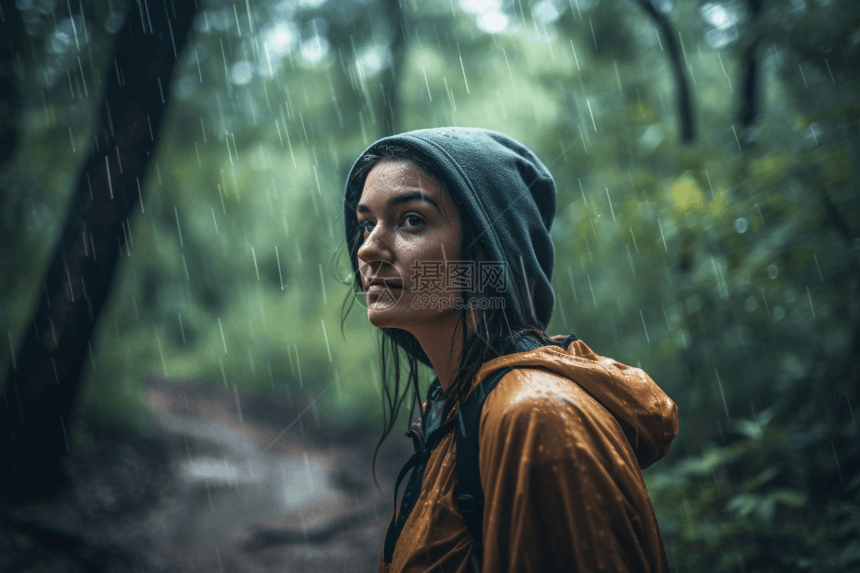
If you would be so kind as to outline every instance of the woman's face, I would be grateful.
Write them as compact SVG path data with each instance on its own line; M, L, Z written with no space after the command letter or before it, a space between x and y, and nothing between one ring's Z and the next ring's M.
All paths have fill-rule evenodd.
M377 327L399 328L415 334L415 329L425 329L435 323L459 313L454 307L454 301L461 298L460 291L450 284L448 261L457 261L460 255L461 229L456 207L448 194L417 164L407 159L389 159L376 164L368 174L356 211L363 242L358 252L360 278L367 298L368 318Z

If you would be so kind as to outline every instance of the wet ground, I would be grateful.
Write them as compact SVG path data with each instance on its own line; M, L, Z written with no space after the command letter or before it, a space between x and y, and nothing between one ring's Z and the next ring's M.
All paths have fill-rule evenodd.
M241 395L233 389L177 383L162 379L149 381L147 397L151 415L144 436L99 434L91 447L76 446L64 462L70 478L66 489L51 499L34 501L0 500L0 571L209 572L377 571L383 537L393 508L392 483L398 469L410 454L410 442L395 431L381 451L377 466L378 491L372 480L370 462L379 433L373 430L344 432L321 426L313 415L282 397Z

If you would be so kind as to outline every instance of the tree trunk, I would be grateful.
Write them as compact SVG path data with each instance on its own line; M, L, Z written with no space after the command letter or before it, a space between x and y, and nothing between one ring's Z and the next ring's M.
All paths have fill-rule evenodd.
M685 143L692 143L696 137L696 132L691 91L687 79L678 45L675 38L675 33L668 19L655 5L652 0L636 0L643 9L655 22L660 29L660 33L666 46L676 83L676 94L679 118L679 124L681 140Z
M12 0L1 0L0 5L0 51L0 169L12 158L17 147L22 100L16 79L16 68L19 62L18 57L26 38L26 31L19 11Z
M0 458L3 464L0 480L5 491L46 495L62 483L61 461L69 446L70 415L81 384L83 369L95 367L91 340L98 315L108 295L126 235L124 225L140 198L141 180L153 155L165 112L165 98L177 57L186 43L196 10L194 1L149 4L149 11L138 10L140 3L132 3L125 24L117 36L112 61L105 83L104 105L95 133L96 144L78 179L77 188L68 211L64 227L45 276L44 286L31 324L9 372L0 405Z

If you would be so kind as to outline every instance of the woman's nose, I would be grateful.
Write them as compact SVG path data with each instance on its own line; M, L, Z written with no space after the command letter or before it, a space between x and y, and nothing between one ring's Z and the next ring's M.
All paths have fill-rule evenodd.
M364 262L369 262L373 260L388 260L391 254L386 235L386 231L382 225L377 224L369 234L364 239L362 244L359 248L357 254L358 258Z

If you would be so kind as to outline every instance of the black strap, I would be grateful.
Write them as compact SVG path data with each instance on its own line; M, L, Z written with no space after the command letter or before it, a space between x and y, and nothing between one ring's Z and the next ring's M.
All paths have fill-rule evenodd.
M469 396L458 413L461 422L456 437L456 478L454 495L457 506L474 540L470 561L470 565L475 571L479 571L483 560L483 545L482 526L484 503L484 497L480 479L479 453L480 449L479 434L480 419L483 406L487 398L504 376L513 370L509 367L495 372L481 382ZM527 337L522 339L511 349L512 353L527 352L543 345L532 337ZM554 342L566 350L569 344L578 338L572 334L560 342Z
M482 527L484 496L480 481L479 454L480 446L478 432L482 407L489 394L504 376L513 370L508 367L495 372L487 379L483 380L480 384L469 396L458 412L461 423L456 435L456 478L454 494L457 507L475 541L470 559L474 559L478 567L482 562Z
M444 436L454 429L456 420L450 420L432 432L424 444L419 441L411 429L406 435L411 436L417 449L401 470L396 480L394 492L394 499L395 509L397 505L397 493L401 482L410 469L413 470L406 487L400 506L400 510L393 515L386 534L384 549L384 563L391 563L396 543L404 525L415 506L420 495L426 464L432 452L438 445Z

